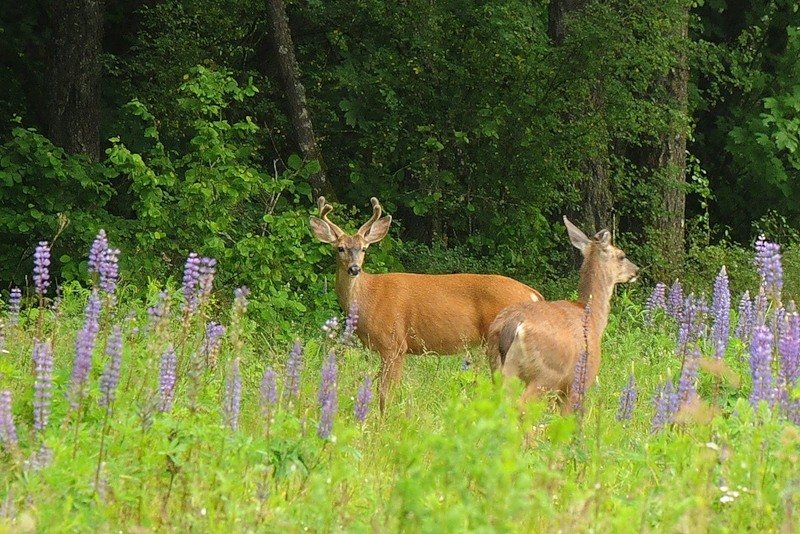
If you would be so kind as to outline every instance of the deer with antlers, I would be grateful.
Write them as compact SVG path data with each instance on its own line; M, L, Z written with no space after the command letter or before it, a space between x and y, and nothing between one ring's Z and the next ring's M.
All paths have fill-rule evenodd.
M500 312L490 327L487 343L491 370L500 369L503 376L517 376L527 385L522 395L522 401L555 391L562 402L570 397L577 363L582 352L586 350L584 384L589 385L595 380L599 369L601 350L601 339L608 320L612 295L616 284L634 281L640 269L625 257L625 252L611 244L611 235L608 230L601 230L591 240L564 216L570 241L583 255L577 301L528 302L511 305ZM568 411L571 403L564 403L563 408Z
M537 301L543 299L539 292L513 279L498 275L454 274L434 275L401 273L371 274L363 272L362 266L368 246L378 242L388 234L392 216L381 217L382 210L377 198L371 198L373 216L351 236L328 219L332 207L321 196L318 200L320 217L310 217L311 229L318 240L332 245L338 251L335 290L342 309L349 310L354 306L358 311L357 335L367 347L378 352L382 358L378 385L381 413L385 410L388 394L401 375L406 354L421 354L429 351L447 354L455 353L470 345L480 344L485 341L489 326L499 311L509 305L521 301Z

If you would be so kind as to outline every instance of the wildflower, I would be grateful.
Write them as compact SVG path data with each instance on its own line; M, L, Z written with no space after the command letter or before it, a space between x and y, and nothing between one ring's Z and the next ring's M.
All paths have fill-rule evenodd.
M87 267L89 274L100 273L101 267L101 262L103 261L106 251L108 248L108 240L104 229L100 229L96 237L91 246L88 258L88 265Z
M679 380L677 396L680 405L692 400L697 395L696 386L697 375L700 356L700 348L695 344L692 349L687 353L684 359Z
M40 448L32 453L29 459L24 462L24 466L26 471L38 472L50 465L52 463L54 456L52 449L43 444Z
M10 390L2 390L0 393L0 440L4 445L7 451L11 452L17 449L18 444L18 440L12 412L12 396Z
M211 321L206 326L206 334L202 349L202 354L204 357L206 365L211 368L215 368L222 341L222 337L225 333L226 330L224 326L218 323Z
M772 377L771 368L773 337L772 333L768 327L762 325L755 328L753 334L750 350L750 363L752 379L752 388L750 398L752 405L757 407L760 401L764 400L771 404L772 390Z
M295 341L286 365L284 384L284 394L289 400L299 398L301 374L303 362L302 357L302 347L299 341Z
M767 324L767 315L769 307L769 304L767 296L763 287L759 287L759 292L754 299L753 323L754 326L759 326Z
M337 388L337 374L338 370L337 366L335 353L331 351L323 366L322 371L320 387L318 394L321 415L317 431L318 435L321 439L327 439L330 437L333 425L333 420L338 407Z
M174 349L171 344L163 354L161 360L159 382L159 404L158 409L162 412L169 412L173 406L176 382L177 362L177 357Z
M655 433L661 430L667 424L672 422L678 407L678 398L673 386L671 378L666 381L658 390L654 398L655 411L651 426L651 431Z
M755 244L755 262L761 278L761 285L767 295L773 297L775 300L780 301L783 279L783 271L781 261L780 245L766 240L765 235L760 235Z
M18 322L19 314L21 310L21 302L22 294L21 290L17 287L13 287L10 291L9 298L9 321L12 326L16 325Z
M339 327L339 323L338 318L334 316L330 318L323 324L322 329L326 334L329 339L335 339L337 335Z
M715 280L712 301L712 313L714 321L712 328L712 338L714 345L716 359L722 359L728 344L730 324L730 298L729 281L725 266L723 266Z
M52 378L53 366L53 350L50 342L42 342L34 340L33 357L35 368L34 397L33 403L34 415L34 429L39 432L43 431L46 427L49 419L51 407L52 388L53 384Z
M198 268L199 273L197 301L201 305L208 301L212 289L216 266L216 260L212 258L204 257L200 259L200 262Z
M240 362L239 358L235 358L232 363L229 375L226 381L225 396L223 410L225 417L226 424L235 432L238 428L242 391L242 379L240 369Z
M591 311L591 305L588 301L585 306L584 312L582 320L584 341L584 347L578 356L574 372L570 398L571 398L571 406L573 410L581 410L585 396L587 387L588 371L588 324Z
M92 360L96 337L99 331L99 320L101 304L97 290L94 290L88 299L84 314L85 318L83 328L78 334L76 340L76 350L70 386L70 405L73 410L77 409L85 393L85 389L91 368Z
M358 390L354 407L354 417L358 422L363 424L366 418L372 397L372 382L370 376L366 375L361 385Z
M683 289L679 281L677 278L671 287L667 298L666 307L666 312L671 316L676 319L680 317L682 310L683 301L684 301Z
M779 348L780 358L780 370L786 384L789 389L793 389L800 377L800 316L797 312L792 312L786 316L783 326L780 330Z
M753 315L753 303L749 295L749 291L745 291L742 296L738 308L738 320L735 332L735 336L745 343L749 343L752 332L754 316Z
M108 295L113 296L117 285L119 274L118 261L120 250L118 249L107 248L103 254L99 266L99 275L100 279L99 283L100 289Z
M49 269L51 261L51 254L49 244L45 241L41 241L37 246L34 253L34 263L33 276L35 291L40 297L45 294L50 284L50 278Z
M106 366L100 378L100 388L101 396L99 402L101 406L111 407L115 399L117 386L119 382L123 347L123 340L121 327L115 324L107 341L106 348L106 354L109 358Z
M345 345L350 345L354 340L354 335L356 331L359 317L358 315L356 302L351 303L345 323L345 327L341 337L341 342Z
M631 419L638 395L634 374L630 373L628 381L620 396L618 411L616 417L617 421L626 421Z
M265 368L260 385L260 405L263 417L268 421L271 419L274 408L277 401L277 373L269 366Z
M682 311L678 320L679 324L678 341L676 348L678 356L687 354L689 347L698 343L705 330L705 318L708 310L707 305L704 299L695 297L694 294L690 294L684 300L682 307Z
M243 316L247 309L248 303L247 297L250 295L250 289L246 286L242 286L235 289L234 292L234 305L233 309L234 315L239 316Z
M651 324L652 322L655 311L659 309L666 310L666 285L660 282L658 282L653 289L645 305L645 324Z
M184 300L182 312L186 318L196 311L197 303L195 295L195 290L200 278L200 259L197 253L191 252L185 262L182 284L182 292L184 296Z

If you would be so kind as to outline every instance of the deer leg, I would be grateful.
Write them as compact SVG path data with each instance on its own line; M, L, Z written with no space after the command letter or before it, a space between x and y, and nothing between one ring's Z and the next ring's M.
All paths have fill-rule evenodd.
M386 406L388 402L388 399L395 384L400 377L402 373L406 350L405 343L403 346L392 352L386 357L382 357L382 361L379 382L380 409L381 414L385 413Z

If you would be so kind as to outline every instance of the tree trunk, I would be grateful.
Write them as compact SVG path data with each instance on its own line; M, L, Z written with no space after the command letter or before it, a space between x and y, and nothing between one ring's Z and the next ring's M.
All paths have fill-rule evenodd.
M334 197L332 187L326 176L322 154L314 132L310 114L307 106L305 90L300 80L299 66L296 59L284 0L267 0L268 15L278 66L279 78L286 95L290 119L292 123L296 142L304 159L309 160L316 160L320 165L320 171L310 176L309 181L315 196L324 195L330 198Z
M602 228L611 228L613 213L613 195L611 189L608 149L604 145L598 154L587 156L578 164L583 176L578 185L580 192L580 202L570 215L587 231L598 230ZM588 0L552 0L549 5L548 22L548 34L556 46L562 46L569 32L568 19L587 6ZM590 115L598 115L603 113L604 104L601 89L597 86L591 89L589 98L582 113Z
M51 60L48 78L48 134L53 143L64 148L67 152L87 154L94 162L101 158L100 132L101 110L100 88L101 74L100 56L103 32L103 0L60 0L53 3L51 13L53 24L53 38Z
M676 41L677 52L674 64L662 81L668 99L665 104L674 112L676 117L669 130L661 134L656 144L644 148L642 162L649 172L658 177L661 205L656 205L651 222L653 245L662 255L654 274L666 281L680 274L684 259L686 145L688 126L688 64L685 48L688 38L689 4L680 7L679 17L675 17L671 30Z

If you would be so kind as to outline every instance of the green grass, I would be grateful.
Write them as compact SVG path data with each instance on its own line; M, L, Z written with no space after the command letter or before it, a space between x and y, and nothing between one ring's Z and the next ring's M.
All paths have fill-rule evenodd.
M32 346L38 313L30 309L20 327L6 327L6 352L0 356L0 389L11 389L20 449L0 453L0 531L180 531L370 532L713 531L797 531L798 478L796 466L800 447L800 430L764 409L756 415L747 401L747 354L738 341L728 350L728 362L745 383L740 390L701 371L698 391L716 413L712 419L699 412L653 435L651 396L660 382L679 373L680 362L674 354L673 325L665 318L645 329L641 309L624 294L617 299L605 340L599 383L592 387L582 416L561 416L542 404L529 405L522 414L516 402L520 384L493 384L483 354L474 350L472 368L462 371L462 356L411 356L388 413L381 418L374 403L363 427L354 421L352 411L356 391L365 375L378 372L378 356L365 350L338 346L318 335L306 336L301 401L280 406L270 424L259 415L258 385L265 365L273 365L281 379L290 345L261 336L259 325L246 321L229 330L216 368L205 371L197 409L190 409L188 379L181 375L172 412L147 414L157 384L160 355L168 341L176 344L182 362L201 345L200 320L184 333L177 318L162 337L144 335L145 305L125 298L115 313L104 311L89 393L78 421L65 398L74 356L75 333L81 326L85 292L69 286L58 312L41 315L41 336L55 340L53 414L44 434L32 432ZM112 323L124 323L125 345L119 394L105 431L105 410L98 406L98 379L106 360L102 346ZM316 397L322 360L330 348L337 352L339 407L331 440L321 440L316 432L319 410ZM233 432L224 423L221 409L228 365L234 355L240 357L244 382L240 428ZM624 424L615 420L619 395L633 368L640 388L634 419ZM25 463L43 444L52 450L53 462L39 471ZM99 463L100 442L105 438L105 455Z

